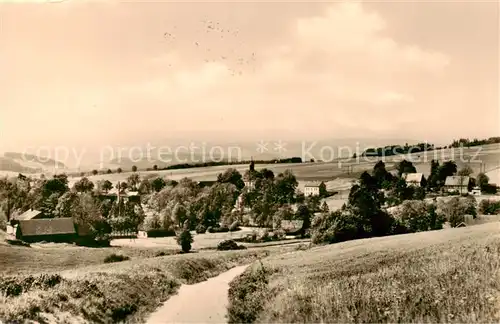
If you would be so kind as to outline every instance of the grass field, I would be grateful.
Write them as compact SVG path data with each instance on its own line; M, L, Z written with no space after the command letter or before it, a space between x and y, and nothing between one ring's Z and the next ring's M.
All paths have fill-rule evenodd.
M280 247L269 246L258 249L222 252L210 251L201 251L197 253L181 254L151 257L155 249L144 250L133 248L124 249L110 248L91 249L62 246L55 248L26 248L6 246L0 247L1 272L0 277L0 320L11 322L33 320L41 323L50 322L97 322L101 323L120 322L141 322L150 313L176 291L182 283L192 284L217 275L237 265L246 264L274 253L280 253L297 249L292 245ZM117 252L129 256L131 260L115 263L103 264L103 256Z
M462 228L353 241L268 257L263 263L265 271L257 263L231 284L229 313L231 322L289 323L298 322L496 322L500 319L500 222Z
M394 169L396 163L404 159L410 159L414 164L418 172L422 172L426 177L430 172L430 161L435 158L441 162L450 159L455 160L459 168L468 165L472 167L475 176L480 172L481 164L484 162L492 183L500 182L500 144L495 144L482 147L476 147L460 149L446 149L406 155L390 156L384 158L388 170ZM256 169L268 168L277 174L287 169L291 169L301 183L299 187L308 181L329 181L356 178L365 170L371 170L375 164L381 158L372 157L357 159L337 159L331 162L314 162L286 164L257 164ZM229 166L218 166L173 170L151 171L139 171L140 176L152 174L176 180L187 177L197 181L211 181L216 180L218 174L231 167L243 173L248 169L247 163ZM89 176L92 181L107 179L114 183L125 180L132 172L119 173ZM342 190L346 185L342 183L336 183L330 186L330 190ZM70 177L70 186L81 177Z

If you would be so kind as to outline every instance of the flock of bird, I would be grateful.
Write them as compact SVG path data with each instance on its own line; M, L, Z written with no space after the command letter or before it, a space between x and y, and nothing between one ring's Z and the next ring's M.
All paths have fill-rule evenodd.
M206 63L213 62L224 62L233 76L241 76L244 70L248 70L249 65L255 72L256 53L247 51L246 55L243 56L239 53L241 48L234 48L238 41L239 30L233 30L223 27L220 23L209 20L202 20L204 32L200 39L192 41L192 46L194 46L196 50L203 51L202 55ZM214 50L208 45L215 40L213 39L223 42L220 47L230 47L231 49L223 53L218 52L218 50ZM175 41L177 38L173 30L177 30L175 25L172 31L165 32L163 36L167 41ZM235 47L243 47L245 44L240 42L240 46Z

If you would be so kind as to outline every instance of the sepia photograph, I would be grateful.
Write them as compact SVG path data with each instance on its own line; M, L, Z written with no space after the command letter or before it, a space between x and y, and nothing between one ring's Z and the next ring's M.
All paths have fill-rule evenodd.
M500 2L496 0L367 0L363 1L271 0L0 0L0 324L107 323L183 324L292 323L500 323Z

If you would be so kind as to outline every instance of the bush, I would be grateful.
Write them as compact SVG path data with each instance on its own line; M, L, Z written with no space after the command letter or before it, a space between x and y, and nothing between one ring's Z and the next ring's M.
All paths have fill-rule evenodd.
M271 240L270 234L268 230L265 230L261 232L257 239L258 241L263 242L267 242Z
M234 222L230 225L228 230L232 232L240 230L239 226L239 222L237 221Z
M438 216L435 212L435 206L427 203L421 200L405 200L400 206L395 216L397 220L396 228L392 229L396 231L396 234L409 233L432 230L441 229L444 222L444 218ZM403 226L404 230L397 228L397 226Z
M0 296L3 295L7 297L11 297L18 296L32 289L39 289L46 290L51 288L57 285L63 281L63 278L58 274L41 274L43 275L35 276L31 275L26 277L12 277L0 278Z
M282 240L286 238L286 232L282 229L278 229L274 231L274 236L275 236L277 240Z
M147 232L147 236L152 238L159 237L169 237L176 236L176 234L174 230L172 229L167 229L169 230L163 229L153 229L148 231Z
M209 226L207 229L208 232L211 233L222 233L229 232L229 228L224 226L222 227L215 227Z
M269 280L274 271L272 269L266 268L261 264L260 269L249 269L230 283L230 287L228 293L229 304L228 309L228 323L252 323L257 321L257 315L263 310L266 300L268 299L270 290L268 288Z
M187 253L190 251L192 246L191 245L193 242L194 241L192 236L189 230L183 230L177 237L177 243L181 246L182 252Z
M463 198L454 197L447 202L443 201L438 202L437 214L445 218L449 222L451 227L456 227L461 223L465 221L465 214L474 215L476 214L475 209L475 204L476 202L474 198L470 199L469 197Z
M115 254L111 254L104 259L104 263L109 263L120 262L125 261L131 259L128 257L123 255Z
M237 250L246 249L246 247L242 245L238 245L234 240L224 240L219 243L217 247L217 250L223 251L230 250Z
M207 229L203 224L199 224L197 225L195 230L197 234L202 234L206 233Z
M500 213L500 201L485 199L484 201L483 199L479 205L479 211L481 214L488 215L495 215Z
M7 230L7 218L5 214L1 208L0 211L0 230L5 231Z
M229 232L229 228L224 226L222 227L216 228L216 232L220 233L224 233Z

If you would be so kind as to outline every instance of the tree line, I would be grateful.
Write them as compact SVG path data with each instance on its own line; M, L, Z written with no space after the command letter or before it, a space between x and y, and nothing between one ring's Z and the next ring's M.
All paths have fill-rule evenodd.
M476 216L477 203L473 196L453 197L447 201L442 200L429 202L424 200L427 193L441 191L447 177L453 175L468 176L473 172L470 168L466 167L458 171L455 161L448 161L440 165L438 161L431 161L431 173L427 179L423 179L421 186L408 186L403 177L404 173L415 173L416 169L411 162L404 160L397 165L397 175L393 175L387 171L383 162L379 161L374 167L371 173L366 171L362 173L357 184L351 188L347 203L343 205L341 209L333 212L325 211L314 217L311 223L311 234L313 243L332 243L355 239L441 229L446 221L453 227L458 226L465 221L465 215ZM476 179L472 179L472 183L476 182L484 189L488 184L488 179L486 175L480 173ZM498 204L484 203L481 208L490 212L496 210ZM390 206L398 206L393 214L387 211Z

